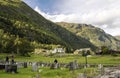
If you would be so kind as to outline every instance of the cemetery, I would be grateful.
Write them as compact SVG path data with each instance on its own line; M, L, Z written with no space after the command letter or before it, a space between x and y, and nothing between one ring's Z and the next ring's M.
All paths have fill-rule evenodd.
M112 56L97 56L87 57L87 66L86 63L85 57L74 55L69 55L62 57L58 57L58 58L53 56L49 57L47 57L40 55L34 55L31 57L26 57L22 58L19 56L15 56L14 61L16 61L12 64L11 62L7 63L3 60L5 60L5 56L3 53L3 57L1 54L0 57L2 59L4 59L0 61L0 70L1 78L8 78L8 75L11 78L45 78L68 78L66 77L73 78L119 78L120 76L120 68L119 61L117 62L115 61L119 60L120 56L112 58L114 59L109 58ZM32 59L35 58L37 59ZM99 60L97 59L100 58ZM93 61L96 60L98 61ZM107 61L110 60L112 61Z

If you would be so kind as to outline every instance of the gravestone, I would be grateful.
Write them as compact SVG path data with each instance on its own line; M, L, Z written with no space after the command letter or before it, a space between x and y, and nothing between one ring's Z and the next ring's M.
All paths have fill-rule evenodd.
M70 62L69 64L69 68L70 72L72 70L74 70L74 66L73 62Z
M41 67L44 67L44 64L41 64Z
M37 72L38 70L38 66L36 62L32 64L32 70L33 72Z
M24 62L23 66L25 67L23 68L27 68L27 62Z
M40 78L40 75L38 74L36 74L36 78Z
M102 66L104 65L100 64L98 65L98 69L100 69L104 67Z
M78 69L78 67L79 69L78 64L76 59L73 63L74 65L74 69Z
M50 67L50 69L54 69L54 63L52 63Z
M99 70L101 75L105 74L104 73L104 69L102 64L99 64L98 66L98 70Z
M59 68L59 64L57 63L55 63L54 66L55 69Z
M50 67L50 69L55 69L59 68L59 63L52 63Z
M0 64L0 70L1 70L5 69L5 65L4 64Z
M74 62L70 62L69 65L69 70L73 70L78 69L78 64L76 60Z
M15 64L6 64L5 67L5 72L17 73L17 65Z
M24 66L20 63L15 63L17 64L17 68L22 68Z
M87 78L86 75L82 74L84 73L79 73L78 77L76 78Z

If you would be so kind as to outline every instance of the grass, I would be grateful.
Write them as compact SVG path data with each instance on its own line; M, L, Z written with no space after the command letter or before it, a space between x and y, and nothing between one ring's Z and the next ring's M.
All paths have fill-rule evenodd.
M50 56L38 55L31 55L31 57L25 57L19 56L15 56L15 61L23 61L38 62L53 62L55 58L56 60L57 58L58 62L63 63L68 63L72 61L77 60L79 64L80 63L84 64L85 62L85 57L83 57L79 55L68 55L61 57L57 57L53 55L54 56ZM120 55L116 56L117 57L109 55L104 55L106 56L95 56L87 57L89 65L90 64L119 64L120 63L119 59L120 61ZM0 54L0 59L5 60L5 56L7 56L7 54Z
M69 71L69 69L68 68L64 68L54 69L55 70L48 68L50 67L42 67L44 68L40 67L39 70L41 72L34 72L30 71L33 69L30 67L28 68L24 68L18 69L18 72L20 72L16 74L6 73L4 72L6 71L0 70L0 78L9 78L7 77L14 78L35 78L36 74L39 74L41 78L69 78L67 77L71 78L75 78L79 75L78 74L86 72L88 74L86 75L90 77L97 74L98 74L98 72L96 73L92 73L90 72L95 72L98 70L95 68L90 68L84 69L84 68L73 71ZM57 58L58 62L63 63L68 63L72 61L77 60L79 64L80 63L83 63L84 65L85 61L85 57L83 57L79 55L68 55L61 57L57 57L53 55L53 56L36 55L31 55L31 57L27 57L17 56L16 54L15 59L15 61L27 61L36 62L34 61L39 62L39 61L46 62L53 62L55 58L56 60ZM105 55L107 56L95 56L87 57L89 65L90 63L93 64L120 64L120 55L119 55L116 57L109 55ZM5 56L9 55L9 56L12 54L0 54L0 58L1 60L5 60Z
M20 68L22 69L18 69L18 72L20 72L16 74L8 73L4 73L6 72L2 70L1 72L0 70L0 75L1 73L0 77L3 78L9 78L7 77L12 78L32 78L32 75L33 77L36 73L37 72L32 72L30 68Z
M39 68L40 72L34 72L30 71L33 69L30 67L28 68L24 68L18 69L18 73L17 74L7 73L3 72L5 71L0 71L0 78L9 78L7 77L12 78L35 78L36 75L39 74L41 78L69 78L67 77L71 78L75 78L79 75L77 74L84 73L85 71L85 69L80 69L72 71L68 71L70 70L67 68L53 69L51 69L48 67ZM94 70L94 68L88 68L86 69L87 73L86 71L87 75L90 76L91 76L90 72Z

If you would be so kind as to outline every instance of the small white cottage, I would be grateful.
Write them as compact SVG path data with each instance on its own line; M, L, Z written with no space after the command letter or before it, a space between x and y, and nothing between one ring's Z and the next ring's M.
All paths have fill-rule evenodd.
M65 52L64 48L56 48L51 52L54 53L65 53Z

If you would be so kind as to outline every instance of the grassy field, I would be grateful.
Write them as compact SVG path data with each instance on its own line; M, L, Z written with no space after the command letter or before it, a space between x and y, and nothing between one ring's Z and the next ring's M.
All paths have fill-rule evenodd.
M25 57L19 56L15 56L15 61L23 61L38 62L53 62L55 58L56 60L57 58L58 62L63 63L68 63L72 61L77 60L79 64L80 63L85 63L85 57L83 57L79 55L68 55L60 57L54 56L55 55L51 56L37 55L31 55L31 57ZM87 57L89 65L90 64L120 64L120 55L116 56L107 55L103 56L93 56ZM5 57L8 55L4 54L0 54L0 60L3 59L1 60L5 60Z
M94 73L91 74L92 71L93 73L96 69L97 68L90 68L84 69L84 68L73 71L75 72L69 71L69 69L67 68L63 68L51 70L49 67L44 68L40 67L39 70L41 72L32 72L32 67L28 67L30 68L24 68L18 69L18 72L20 73L15 74L7 73L6 74L4 70L0 70L0 78L9 78L7 77L12 78L35 78L36 75L39 74L41 78L69 78L67 77L71 78L75 78L77 77L79 73L85 73L83 72L87 71L87 74L88 76L95 75ZM25 61L38 62L42 61L43 62L53 62L55 58L56 60L57 58L58 62L63 63L68 63L72 61L76 60L79 62L77 63L81 63L84 64L85 62L85 57L83 57L79 55L72 55L70 54L65 56L59 57L52 55L52 56L36 55L31 55L31 57L25 57L19 56L15 56L15 61L23 61L21 62ZM106 56L95 56L87 57L89 65L90 64L120 64L120 55L119 55L115 57L115 56L108 55ZM7 55L5 54L0 54L0 60L5 60L5 56L9 55L7 53ZM11 55L10 53L9 56Z
M45 68L39 68L39 71L41 72L32 72L32 68L30 67L28 68L24 68L18 69L18 73L16 74L8 73L4 73L6 72L2 70L1 72L0 70L0 78L9 78L7 77L12 78L36 78L36 75L38 75L42 78L69 78L67 77L71 78L75 78L81 73L85 73L83 72L87 71L86 74L87 72L87 76L92 76L96 74L89 74L95 70L94 68L80 69L72 71L68 71L70 70L66 68L55 69L51 69L47 67Z

